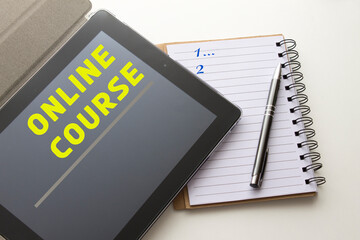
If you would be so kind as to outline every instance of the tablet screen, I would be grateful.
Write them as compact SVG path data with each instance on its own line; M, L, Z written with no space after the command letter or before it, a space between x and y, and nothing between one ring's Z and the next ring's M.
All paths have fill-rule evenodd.
M215 119L216 115L200 104L105 33L100 31L80 52L0 134L0 150L2 155L0 161L0 203L42 238L47 239L113 239L123 227L148 198Z

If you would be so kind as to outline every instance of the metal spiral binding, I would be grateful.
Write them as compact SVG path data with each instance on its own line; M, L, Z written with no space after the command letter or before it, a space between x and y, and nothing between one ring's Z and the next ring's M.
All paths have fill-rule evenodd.
M301 129L295 132L295 136L305 135L307 138L308 139L309 139L315 136L315 130L310 128L304 128L306 129Z
M306 172L310 170L316 171L320 169L321 167L322 169L322 164L320 163L314 163L307 165L308 166L302 168L303 172Z
M296 71L300 69L301 67L301 65L299 61L295 61L296 60L292 61L289 61L281 65L283 69L284 68L288 66L291 66L292 71Z
M318 186L323 184L327 182L326 181L325 177L313 177L305 180L306 184L308 184L312 182L315 182Z
M301 123L303 123L304 127L306 128L312 125L313 123L313 121L311 117L305 116L301 116L303 117L300 117L294 120L292 120L292 123L295 125Z
M312 151L318 147L318 142L310 138L315 137L315 130L309 127L313 124L313 120L311 117L307 116L310 112L310 107L304 104L308 102L308 96L302 92L306 91L306 86L301 82L303 79L303 75L300 71L301 65L299 61L297 61L299 54L295 49L296 45L296 41L292 39L285 39L281 41L276 43L276 46L280 47L284 44L286 50L278 54L279 57L287 56L288 61L282 64L282 68L288 67L290 68L290 72L282 76L283 79L287 79L291 78L294 82L285 87L285 90L290 90L294 89L297 93L287 98L288 101L296 101L300 104L290 109L291 113L301 112L301 117L291 120L294 125L302 124L303 128L295 132L295 136L306 136L307 140L297 143L298 148L306 148L310 151L302 155L300 155L300 159L303 160L310 159L312 163L301 169L305 172L311 170L316 171L322 168L322 164L315 162L321 159L320 153ZM319 185L325 184L326 180L324 177L311 177L313 178L306 179L305 182L307 185L313 182Z
M295 83L299 82L303 80L303 74L300 72L290 72L282 76L283 78L284 79L293 78L293 79Z
M318 146L318 145L317 141L313 140L308 140L301 142L297 144L298 148L302 148L302 147L306 146L308 147L310 151L315 150Z
M305 84L304 84L300 82L295 82L297 83L293 83L285 87L286 90L291 90L289 89L295 88L297 91L297 93L301 93L305 91L306 89L306 88Z
M293 113L297 111L300 111L303 117L304 116L305 116L310 113L311 110L309 106L305 105L300 105L298 106L297 106L293 108L290 109L290 112Z
M309 158L313 161L311 162L315 162L319 160L320 160L321 156L320 153L316 152L310 152L302 155L300 155L300 159L303 160L307 159L308 158Z
M305 104L308 100L308 99L307 95L298 93L290 97L288 97L288 101L292 101L296 99L299 101L300 105L301 105Z

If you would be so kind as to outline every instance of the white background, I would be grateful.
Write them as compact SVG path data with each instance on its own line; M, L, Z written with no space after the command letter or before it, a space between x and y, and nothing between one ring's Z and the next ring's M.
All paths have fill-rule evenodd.
M140 1L130 0L126 1L92 0L94 10L107 9L154 44L166 42L228 38L282 33L285 37L296 39L298 46L306 90L312 110L311 114L317 134L314 140L318 141L324 167L318 173L327 177L327 183L319 188L318 196L312 198L292 199L186 211L176 211L170 206L142 239L151 240L203 239L338 239L360 239L360 159L359 155L360 117L359 104L360 74L360 1L341 0L305 1L242 1L238 0L206 1L185 0L179 1L144 0Z

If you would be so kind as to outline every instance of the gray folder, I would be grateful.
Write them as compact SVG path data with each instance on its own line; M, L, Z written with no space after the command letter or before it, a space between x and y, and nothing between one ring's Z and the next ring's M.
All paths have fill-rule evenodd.
M86 20L85 16L91 8L91 2L86 0L0 0L0 14L1 18L0 25L0 107L34 74L67 40ZM0 240L5 239L0 236Z
M86 0L0 0L0 14L1 18L0 25L0 107L42 66L51 55L55 53L60 46L86 21L85 15L91 9L91 2Z

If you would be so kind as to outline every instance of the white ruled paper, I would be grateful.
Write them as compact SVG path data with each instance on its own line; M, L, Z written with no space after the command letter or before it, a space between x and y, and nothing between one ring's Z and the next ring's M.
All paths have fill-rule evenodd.
M294 132L304 127L295 125L291 121L301 116L299 113L290 113L289 109L297 105L295 101L290 102L286 99L295 94L295 90L285 90L285 86L291 84L292 79L282 79L269 141L269 155L263 182L261 189L253 189L249 185L256 152L257 146L271 79L278 62L283 63L287 61L286 57L279 58L278 53L285 51L285 48L276 46L276 42L283 40L282 36L263 37L178 44L171 44L167 46L168 55L217 90L229 100L240 107L243 113L242 118L239 123L225 140L188 184L188 189L190 204L194 205L251 199L294 194L316 191L316 184L306 184L305 180L313 176L313 171L303 172L302 168L310 164L310 160L300 160L299 156L307 152L308 148L298 148L296 144L303 141L307 138L295 136ZM289 73L289 69L283 69L283 74Z

